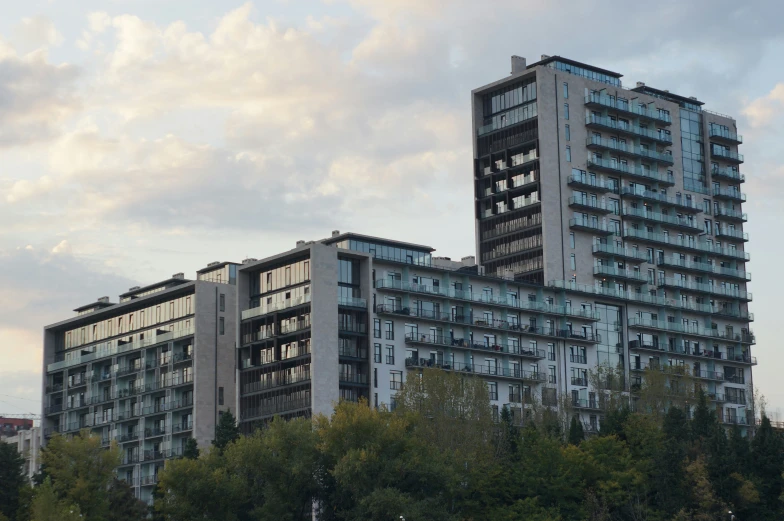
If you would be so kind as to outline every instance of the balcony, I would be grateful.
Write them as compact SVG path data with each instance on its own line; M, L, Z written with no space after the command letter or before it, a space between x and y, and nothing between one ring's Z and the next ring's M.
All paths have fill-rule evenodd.
M718 187L713 189L713 194L714 198L718 199L722 199L734 201L739 202L746 202L746 194L741 192L735 188L724 188Z
M361 309L367 309L367 299L355 297L344 297L340 296L342 297L338 297L338 304L339 306L356 308Z
M140 486L147 486L154 485L158 483L158 476L156 475L151 475L149 476L142 476L140 479Z
M738 222L747 222L748 218L747 214L731 208L719 207L715 213L715 217L727 220Z
M616 140L607 140L594 136L590 136L587 140L586 146L590 149L606 150L615 152L619 154L635 158L642 158L650 161L667 163L671 165L674 163L672 154L659 152L646 148L620 143Z
M538 383L546 381L546 375L543 373L510 368L503 368L491 365L469 364L458 362L453 364L449 363L439 363L429 358L406 358L405 362L406 368L437 368L476 375L516 380L520 380Z
M724 180L731 183L741 183L745 182L745 176L736 170L731 168L723 167L719 167L711 169L711 177L715 180Z
M703 241L691 240L683 240L663 234L652 232L648 232L642 229L637 229L630 227L625 227L622 235L626 238L632 238L653 243L670 245L670 246L687 250L703 252L717 256L733 259L738 259L747 262L750 258L749 254L743 251L730 248L723 248Z
M593 254L600 257L620 258L632 262L647 262L647 255L644 253L634 249L629 249L608 244L601 244L593 244Z
M595 158L589 158L587 161L588 168L613 174L626 176L650 182L655 182L664 185L671 186L675 184L674 175L663 174L643 168L637 165L631 165L612 160Z
M350 334L363 335L367 334L367 325L363 323L350 323L340 322L338 325L338 329L339 333Z
M707 262L695 262L683 259L673 256L662 256L657 260L657 265L677 268L689 271L704 273L711 273L726 278L730 278L745 281L751 281L751 274L745 271L731 268L718 266Z
M166 331L158 329L154 337L132 342L111 341L84 347L82 353L88 349L93 349L93 351L86 354L82 354L71 359L52 363L47 366L47 371L50 372L58 371L68 367L77 366L92 361L110 357L137 349L163 343L193 335L194 331L193 327L174 331Z
M172 427L172 433L175 434L193 430L193 421L184 421L179 423L175 423Z
M474 293L467 291L415 284L407 282L378 279L375 284L375 288L395 291L410 292L466 301L486 305L491 305L569 317L583 318L597 321L599 317L597 313L588 313L581 310L540 301L535 301L506 298L485 293ZM377 313L380 307L386 313L410 314L408 308L403 309L385 304L377 306Z
M725 226L721 227L717 226L716 231L716 238L722 238L736 242L747 242L749 239L748 233L745 233L740 230L736 230Z
M542 360L546 356L544 351L525 348L516 343L505 343L501 342L492 344L476 343L472 343L463 338L458 339L435 335L414 333L410 333L405 336L405 343L410 344L432 345L455 348L453 347L463 348L488 353L493 353L513 355L535 360Z
M743 143L743 139L741 135L731 131L717 127L711 126L709 130L709 137L724 142L738 145Z
M707 380L714 381L724 381L724 375L722 372L702 370L696 370L691 374L696 378Z
M735 342L747 344L755 344L755 338L753 332L742 332L736 333L730 330L711 329L700 327L688 326L675 322L655 321L633 317L628 319L628 327L633 328L658 330L689 335L723 340L729 342Z
M730 425L734 425L745 426L750 424L745 417L741 416L735 416L737 417L729 416L724 417L720 417L719 420L722 423Z
M623 206L623 216L632 219L637 219L645 221L652 222L665 226L699 233L702 229L699 224L692 218L679 217L675 215L670 215L659 213L643 208L636 208Z
M602 410L601 404L597 399L592 400L582 399L572 399L570 403L571 403L572 407L580 409L597 410L595 411Z
M271 402L259 407L244 409L241 418L243 421L261 418L281 414L304 410L311 408L311 399L308 397L306 398L287 399L283 398L276 399L274 397Z
M275 312L304 305L311 302L311 294L307 294L302 296L272 303L268 305L265 303L262 305L242 311L242 320L244 320L261 316Z
M368 375L359 373L347 373L339 372L339 382L344 384L367 385L368 381Z
M698 206L693 200L682 197L669 197L662 193L635 188L627 187L623 187L620 194L624 197L632 197L660 204L664 206L671 206L680 210L698 213L703 211L703 207Z
M728 162L736 164L740 164L744 162L744 158L742 154L724 149L716 146L711 146L711 157L718 158L722 159Z
M156 427L152 428L145 428L145 438L149 438L163 436L167 434L167 429L164 427Z
M617 98L597 93L593 93L585 96L585 106L604 107L622 113L628 114L632 116L649 120L665 125L671 124L671 116L667 113L649 109L645 106L625 101L619 101Z
M265 391L276 388L309 382L311 378L311 374L309 370L304 370L294 373L283 373L279 371L260 375L265 379L245 384L242 388L242 395Z
M594 267L594 276L601 276L632 281L640 283L647 283L647 278L638 271L622 269L619 269L612 266L599 265Z
M612 208L608 208L606 204L602 201L592 200L587 197L583 197L573 196L568 199L568 205L570 208L579 209L602 214L608 214L613 212Z
M586 355L570 354L570 362L580 364L587 364L587 359Z
M569 222L570 228L578 230L586 231L602 235L611 235L615 232L606 226L607 225L596 220L572 218Z
M593 178L587 175L570 175L567 179L567 185L571 187L584 188L603 193L613 191L613 187L605 182L601 179L594 177Z
M586 117L586 126L590 128L597 128L611 132L633 136L667 145L672 145L672 138L669 132L662 130L653 130L634 125L625 124L616 120L613 120L607 117L598 116L591 114Z
M137 431L131 431L133 432L128 432L115 436L115 440L119 443L133 442L139 440L139 435Z
M186 352L182 352L180 353L176 353L173 357L173 363L176 364L180 362L189 361L193 359L193 357L192 353Z
M575 376L571 377L571 385L579 386L583 386L584 387L588 385L588 381L587 377L573 377Z
M666 278L663 280L659 280L658 285L662 287L670 287L685 290L708 294L719 295L725 297L746 301L752 301L752 294L743 290L736 290L732 288L719 286L715 286L711 284L699 283L670 278Z

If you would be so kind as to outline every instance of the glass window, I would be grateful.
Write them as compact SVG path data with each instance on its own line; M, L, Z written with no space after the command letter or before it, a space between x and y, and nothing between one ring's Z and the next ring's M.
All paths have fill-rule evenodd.
M565 137L566 141L570 141L570 125L566 124L565 127Z
M566 146L566 160L567 162L571 162L572 158L571 157L571 148L570 146Z
M565 120L569 120L569 105L570 104L566 103L564 105L564 118Z
M569 95L568 94L568 83L564 82L563 85L563 95L564 99L568 99Z

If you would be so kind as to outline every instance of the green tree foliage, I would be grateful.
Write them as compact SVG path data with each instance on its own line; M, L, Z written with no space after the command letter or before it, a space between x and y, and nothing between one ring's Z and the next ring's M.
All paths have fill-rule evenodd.
M110 449L102 448L100 437L91 434L86 430L69 439L58 435L53 436L42 453L42 460L46 467L52 488L58 499L69 505L77 506L86 521L103 521L109 518L111 507L107 492L114 477L114 471L121 461L121 451L114 443Z
M16 446L0 441L0 514L4 515L9 521L15 521L20 504L20 495L25 483L25 478L23 472L24 464L24 460L18 451Z
M568 437L568 443L574 445L579 445L583 441L585 436L583 427L581 422L574 415L571 420L570 425Z
M31 509L32 513L32 521L82 521L85 519L80 512L78 505L71 503L59 498L50 478L46 478L42 484L36 490Z
M196 459L200 456L200 451L198 447L197 442L194 438L188 438L186 441L185 446L183 450L183 457L187 459Z
M782 480L782 471L784 467L784 447L780 433L774 431L768 418L763 416L761 424L751 442L751 468L752 478L759 492L760 500L755 517L760 520L775 519L781 519L777 514L781 510Z
M215 438L212 443L219 451L223 451L229 444L237 440L240 436L239 429L235 418L231 411L225 411L220 414L216 429Z
M135 497L132 487L124 481L114 477L108 489L108 498L110 506L110 511L106 521L139 521L145 518L149 512L146 504Z

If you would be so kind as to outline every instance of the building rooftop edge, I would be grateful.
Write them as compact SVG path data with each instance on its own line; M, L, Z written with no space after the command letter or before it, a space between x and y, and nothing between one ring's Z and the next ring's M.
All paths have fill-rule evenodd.
M335 236L317 241L327 245L328 245L348 239L353 238L370 241L393 246L403 247L425 251L431 254L436 249L429 246L411 243L367 235L351 232L346 232Z
M196 271L197 274L215 270L227 265L235 265L240 266L243 264L237 262L229 261L223 261L213 265L205 267Z
M557 55L553 55L539 61L530 64L526 66L526 69L530 69L539 66L543 66L554 61L559 61L590 70L618 78L624 77L619 73L574 60Z
M120 299L131 296L160 287L173 283L177 283L178 285L187 283L192 281L191 279L187 279L174 277L155 283L151 284L120 294L119 297Z
M641 85L630 90L641 93L646 93L647 90L654 94L666 98L670 98L688 103L694 104L702 106L705 103L694 98L692 98L680 95L667 91L648 86L649 85Z

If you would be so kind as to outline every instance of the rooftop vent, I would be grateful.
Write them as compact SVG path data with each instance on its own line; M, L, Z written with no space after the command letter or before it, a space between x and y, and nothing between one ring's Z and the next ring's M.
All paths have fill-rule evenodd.
M207 264L207 267L212 267L220 264L220 262L219 261L215 261Z
M128 292L136 291L142 288L139 286L136 286L129 288Z
M476 261L475 256L466 256L461 258L461 263L465 266L473 266L476 264L475 259Z
M249 264L256 261L258 260L255 258L247 258L242 260L242 264Z
M645 87L645 83L640 81L638 81L637 83L636 81L636 85L639 89L639 87Z
M184 279L184 273L182 272L177 273L173 274L171 278L174 279Z
M296 243L296 247L297 247L301 246L305 244L305 241L303 240L297 240Z
M504 268L502 277L507 280L514 280L514 270L509 268Z
M340 231L338 230L333 230L332 233L332 237L336 237L340 235Z
M667 93L671 92L667 89L664 89L663 92Z
M541 60L544 60L549 58L551 56L544 54L541 55Z
M689 99L696 101L698 101L698 99L694 96L689 96Z
M97 299L97 302L102 303L108 303L109 301L109 297L107 296L102 296Z

